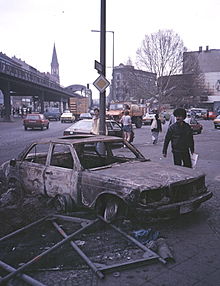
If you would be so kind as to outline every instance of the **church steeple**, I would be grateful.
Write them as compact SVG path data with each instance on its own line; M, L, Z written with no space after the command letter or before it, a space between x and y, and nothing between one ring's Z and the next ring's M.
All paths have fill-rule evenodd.
M60 82L59 75L59 64L58 62L56 50L55 44L54 42L53 52L51 66L51 74L54 78L54 80L58 83Z

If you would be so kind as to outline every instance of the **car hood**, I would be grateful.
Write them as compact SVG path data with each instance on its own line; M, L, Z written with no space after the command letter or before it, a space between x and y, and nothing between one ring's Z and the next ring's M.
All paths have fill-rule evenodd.
M123 182L127 185L133 185L133 188L137 188L141 190L145 190L155 188L159 188L162 186L169 186L170 184L184 182L189 180L192 181L196 178L204 175L202 172L189 168L177 166L164 166L160 164L149 161L145 162L140 162L135 161L119 164L114 164L105 168L96 169L91 171L100 176L101 175L102 179L108 181L110 177L114 177L114 180L120 182L120 186Z
M64 131L73 132L86 133L90 133L91 129L87 129L77 128L68 128Z

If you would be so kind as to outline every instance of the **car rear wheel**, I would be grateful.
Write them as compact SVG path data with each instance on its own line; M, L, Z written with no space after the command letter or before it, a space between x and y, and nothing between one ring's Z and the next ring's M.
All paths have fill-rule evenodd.
M25 125L24 127L25 131L27 131L27 127Z
M9 200L12 200L10 201L18 204L22 203L22 202L24 198L24 192L21 185L19 181L13 178L9 180L8 184L8 188L6 193L8 196Z
M64 195L57 195L55 198L55 202L54 204L57 211L62 212L70 212L74 210L74 203L71 197L67 194L62 194Z
M49 129L49 124L45 127L48 129Z

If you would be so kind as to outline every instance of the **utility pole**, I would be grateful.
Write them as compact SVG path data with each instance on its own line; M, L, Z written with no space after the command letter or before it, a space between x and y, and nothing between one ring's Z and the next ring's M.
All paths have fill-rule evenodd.
M106 74L106 0L101 0L101 16L100 35L100 62L102 66L102 71L101 73L105 78ZM106 92L105 90L101 92L100 93L100 97L99 101L100 105L100 131L99 129L100 135L105 135L106 131L105 125L106 109Z

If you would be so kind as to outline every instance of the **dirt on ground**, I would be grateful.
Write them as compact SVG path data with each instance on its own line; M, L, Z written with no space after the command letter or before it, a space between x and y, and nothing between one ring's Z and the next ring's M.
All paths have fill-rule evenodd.
M54 213L54 209L48 204L48 200L45 199L40 196L35 196L33 195L29 196L25 196L22 201L23 202L15 203L11 197L10 193L5 193L1 195L0 206L0 236L3 237L3 236L27 225L38 219L48 215L52 215Z

